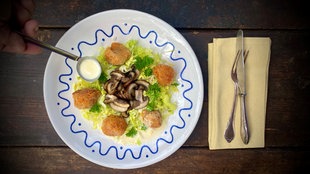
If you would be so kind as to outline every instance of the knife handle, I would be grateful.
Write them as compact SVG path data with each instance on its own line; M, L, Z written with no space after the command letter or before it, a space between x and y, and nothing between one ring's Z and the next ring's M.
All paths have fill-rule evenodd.
M248 144L249 140L249 136L250 136L248 124L246 108L245 103L245 95L247 94L240 94L241 98L240 103L241 101L241 134L242 142L243 140L244 144Z

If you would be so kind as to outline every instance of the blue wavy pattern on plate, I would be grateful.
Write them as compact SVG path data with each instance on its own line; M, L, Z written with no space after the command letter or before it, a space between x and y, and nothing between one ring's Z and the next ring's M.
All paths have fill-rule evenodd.
M191 110L193 105L192 101L184 95L193 88L193 83L189 80L184 78L184 72L187 66L186 59L181 57L173 57L173 54L176 50L174 44L170 42L166 42L162 44L158 44L158 35L156 31L152 30L143 35L138 25L132 25L126 33L119 25L113 25L111 29L111 33L107 34L106 32L101 29L96 30L95 35L94 33L95 40L94 42L80 41L78 44L78 50L81 57L82 55L83 51L79 48L83 44L90 46L96 45L98 42L98 33L103 33L106 37L111 38L114 34L117 29L124 35L128 35L132 32L136 31L140 38L144 39L148 38L152 33L156 36L152 42L158 47L163 47L168 45L172 46L173 50L170 54L170 59L173 61L183 61L184 65L181 70L180 75L181 80L182 78L182 83L188 83L188 88L183 91L182 96L188 103L189 107L184 107L178 110L178 118L182 121L183 125L171 125L169 132L169 138L157 138L155 145L155 150L152 150L152 148L146 145L141 146L138 154L135 155L133 149L129 148L125 150L121 147L111 146L109 148L105 149L102 148L102 142L98 141L89 142L89 135L87 131L82 129L80 130L74 130L73 127L75 125L80 125L76 121L76 116L72 113L66 114L65 112L70 108L71 104L70 100L67 98L62 96L62 92L63 93L69 92L70 88L70 82L66 82L67 78L65 77L71 77L73 72L72 68L68 63L68 58L65 59L65 64L68 68L69 73L60 74L58 81L62 84L66 86L58 92L58 97L62 100L68 104L61 108L61 116L66 117L74 118L70 126L70 131L74 134L79 134L84 137L84 144L87 148L96 147L95 145L98 144L98 151L100 155L105 156L110 153L113 153L113 149L115 151L115 155L117 159L122 160L128 155L135 159L141 158L144 149L148 150L150 153L154 154L158 153L159 149L159 144L161 141L170 144L174 141L173 129L182 129L187 125L182 115L182 111L187 110ZM182 88L186 85L182 84ZM122 155L120 151L124 152ZM128 26L125 23L124 26ZM92 152L96 152L93 149ZM146 157L150 157L147 154ZM101 39L104 41L104 38Z

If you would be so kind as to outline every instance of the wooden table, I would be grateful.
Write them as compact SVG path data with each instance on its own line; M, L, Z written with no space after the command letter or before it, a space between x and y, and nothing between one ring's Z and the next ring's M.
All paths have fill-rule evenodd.
M0 169L2 173L124 173L268 173L297 173L301 171L307 171L310 164L309 156L310 134L309 128L310 118L310 51L309 47L310 33L309 11L306 5L297 1L269 0L244 1L240 0L196 1L176 1L170 0L166 2L145 0L127 1L75 0L70 1L56 0L41 0L36 2L36 11L34 16L40 23L39 39L55 45L62 35L73 25L88 16L106 10L122 8L140 10L156 16L167 22L177 29L188 41L197 55L202 70L205 89L203 108L197 126L185 144L177 151L165 160L144 168L132 170L118 170L99 166L84 159L67 147L56 133L49 119L45 108L43 96L43 80L45 67L51 52L45 50L41 55L32 56L0 53L0 75L1 79L0 96ZM272 41L269 80L269 89L267 107L265 138L266 148L252 149L226 150L210 151L208 147L208 56L207 44L214 38L234 36L238 28L243 29L246 36L270 37Z

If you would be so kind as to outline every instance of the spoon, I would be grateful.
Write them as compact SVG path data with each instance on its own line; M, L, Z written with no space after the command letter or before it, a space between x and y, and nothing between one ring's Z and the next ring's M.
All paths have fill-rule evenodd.
M69 58L75 61L77 61L76 69L79 76L85 80L89 82L93 82L97 80L100 76L102 71L100 64L96 58L92 57L80 57L73 54L57 47L55 47L51 45L40 41L30 37L20 32L16 31L16 33L17 33L21 36L27 41L41 47L57 53L64 56Z

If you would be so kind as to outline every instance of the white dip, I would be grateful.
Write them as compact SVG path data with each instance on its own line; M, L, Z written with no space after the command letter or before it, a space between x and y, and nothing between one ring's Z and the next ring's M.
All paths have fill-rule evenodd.
M92 58L82 58L80 61L78 68L78 72L80 73L80 76L86 80L92 81L96 80L100 77L101 73L101 67L99 63L96 59Z

